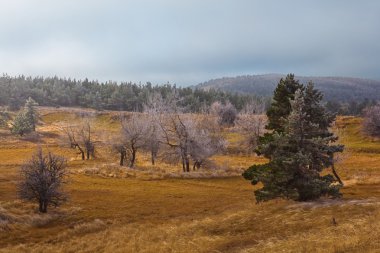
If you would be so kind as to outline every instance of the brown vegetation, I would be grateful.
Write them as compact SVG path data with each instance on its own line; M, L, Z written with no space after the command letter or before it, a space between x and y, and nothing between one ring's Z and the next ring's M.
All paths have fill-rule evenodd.
M336 125L343 134L342 143L346 145L349 155L337 161L335 166L345 184L341 200L323 200L315 202L301 203L280 200L257 205L252 193L252 186L239 176L229 177L229 175L237 175L250 164L266 162L262 158L246 155L241 145L241 135L226 128L223 133L229 143L226 152L210 157L215 166L184 174L181 165L167 164L160 160L152 167L150 153L145 151L138 155L134 169L118 166L118 157L109 145L99 141L105 138L101 132L102 128L116 135L121 127L115 111L98 114L88 111L93 119L94 141L98 141L96 159L83 161L69 149L57 144L56 134L60 134L59 126L68 121L79 122L82 118L75 110L40 108L42 123L36 130L40 134L44 149L65 156L72 176L68 188L70 199L58 209L52 208L48 214L39 214L37 205L18 201L16 191L19 180L19 168L33 153L39 142L30 142L11 135L4 131L0 131L0 252L280 252L378 252L380 231L380 142L363 136L360 127L362 119L350 117L340 117Z

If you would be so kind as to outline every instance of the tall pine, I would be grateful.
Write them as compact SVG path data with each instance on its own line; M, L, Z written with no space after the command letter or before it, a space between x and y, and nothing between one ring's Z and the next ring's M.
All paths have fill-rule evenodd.
M335 118L326 111L321 103L323 95L310 83L305 87L301 87L296 90L293 95L293 99L289 99L290 108L288 116L280 116L285 114L282 109L278 112L272 111L269 122L281 122L275 129L273 126L268 125L268 129L273 129L272 133L267 134L267 137L262 139L258 149L258 153L263 155L270 160L267 164L259 165L253 165L243 173L244 177L255 185L261 182L263 187L255 191L256 201L264 201L280 197L303 201L316 199L322 196L326 196L339 197L340 179L329 174L321 175L321 172L328 167L333 167L333 157L334 153L343 151L343 146L333 144L338 139L328 130ZM279 83L280 91L283 84ZM281 121L274 117L281 117Z

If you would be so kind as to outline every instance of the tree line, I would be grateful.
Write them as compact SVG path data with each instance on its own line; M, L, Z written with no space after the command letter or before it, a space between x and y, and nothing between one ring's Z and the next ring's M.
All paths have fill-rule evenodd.
M218 101L224 102L228 101L232 104L239 110L252 100L263 99L254 95L245 95L234 93L220 91L213 89L207 91L200 89L185 88L170 84L158 85L153 85L149 82L145 84L138 84L130 82L124 82L118 83L110 81L106 82L91 81L87 79L81 80L54 77L50 78L38 77L28 77L22 76L12 77L4 74L0 79L0 106L8 106L9 110L17 110L24 104L25 100L31 97L41 106L62 106L92 108L99 110L142 111L144 105L152 94L159 94L165 99L171 92L176 92L181 99L180 104L185 108L187 112L200 112L206 106L210 106L213 102Z

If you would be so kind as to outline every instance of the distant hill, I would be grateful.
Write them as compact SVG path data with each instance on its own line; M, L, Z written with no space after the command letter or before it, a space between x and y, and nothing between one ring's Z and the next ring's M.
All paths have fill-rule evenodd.
M296 79L300 81L300 83L307 84L310 80L314 83L316 88L322 91L326 100L341 101L361 101L367 98L368 99L380 100L380 81L376 80L342 77L312 77L296 76ZM271 96L279 80L287 75L275 74L267 74L263 75L251 75L232 77L225 77L217 79L213 79L195 86L196 88L200 88L205 90L214 89L231 92L256 94L262 96Z

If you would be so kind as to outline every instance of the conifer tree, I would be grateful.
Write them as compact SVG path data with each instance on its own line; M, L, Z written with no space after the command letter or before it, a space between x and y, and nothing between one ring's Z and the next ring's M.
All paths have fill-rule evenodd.
M33 128L24 111L22 111L18 113L14 120L12 124L11 132L14 134L22 136L25 134L32 132Z
M274 92L273 101L270 107L267 112L268 122L267 129L272 130L276 132L283 132L285 123L286 123L286 119L289 115L291 110L290 100L294 99L295 92L299 89L303 89L303 85L299 83L299 81L294 79L294 74L288 74L285 79L281 78Z
M291 108L289 116L284 120L284 124L279 129L282 131L275 131L271 134L271 138L260 143L259 152L270 160L267 164L259 165L253 165L243 173L244 177L255 185L260 182L264 185L262 188L255 191L256 201L264 201L280 197L303 201L316 199L322 196L340 197L339 190L341 186L339 176L335 178L329 174L322 176L320 174L325 168L332 167L335 176L336 172L333 168L333 157L334 153L343 151L343 146L333 144L338 138L328 131L334 119L321 105L322 95L310 82L306 88L300 88L295 92L294 99L289 101ZM276 117L281 117L279 113Z
M35 107L36 106L39 104L30 97L26 100L26 102L24 108L25 112L25 116L29 122L32 128L32 131L35 131L36 125L38 121L38 113Z

